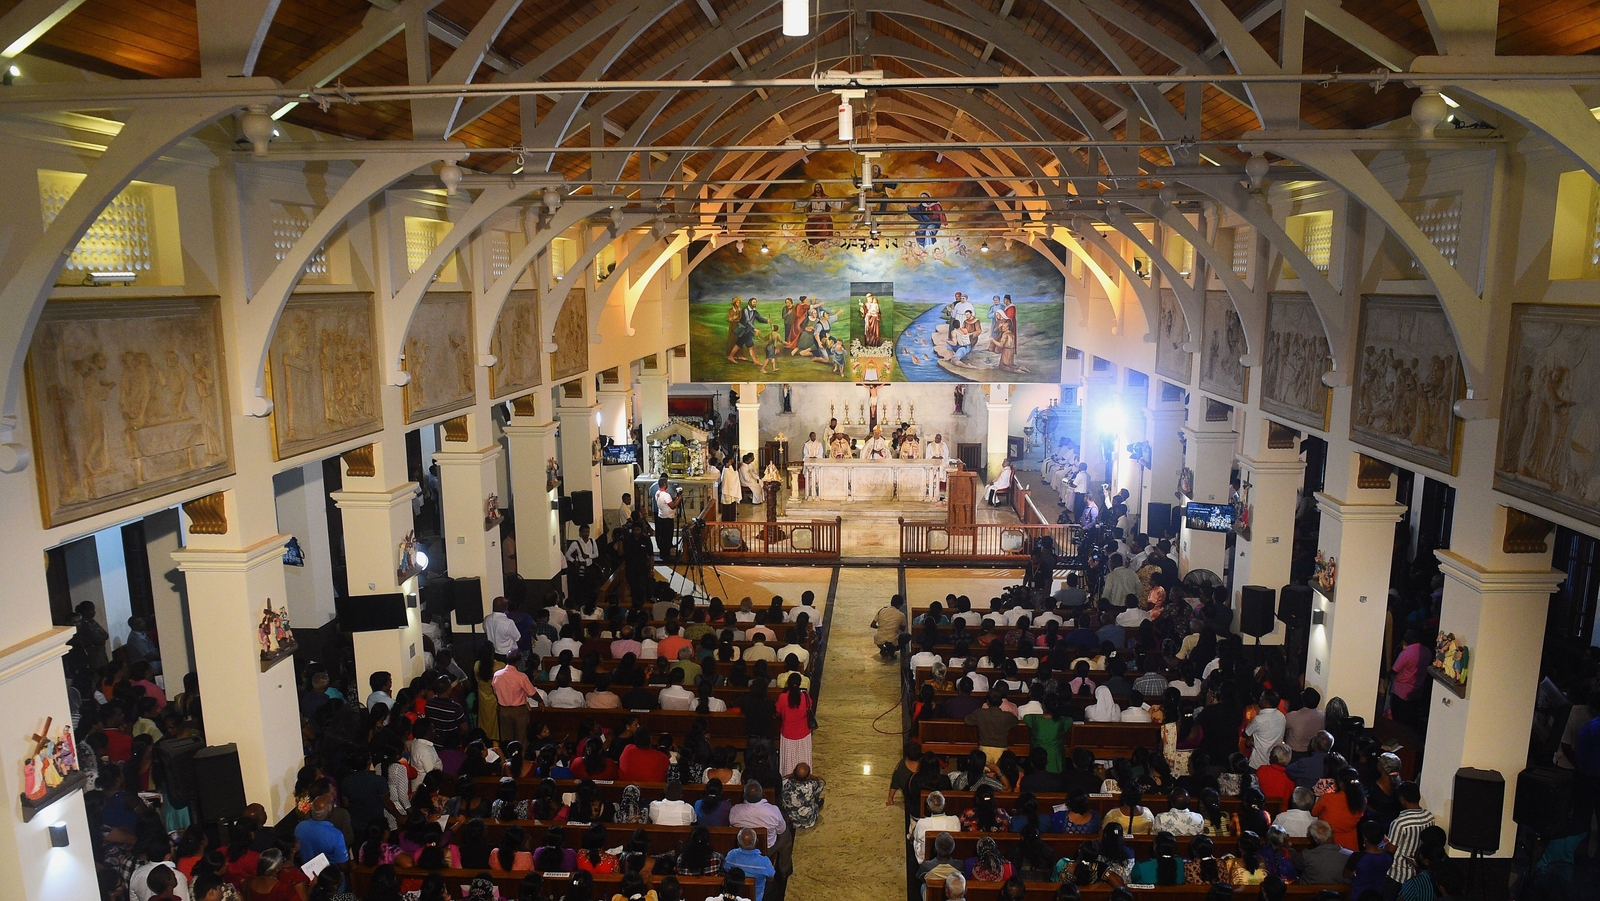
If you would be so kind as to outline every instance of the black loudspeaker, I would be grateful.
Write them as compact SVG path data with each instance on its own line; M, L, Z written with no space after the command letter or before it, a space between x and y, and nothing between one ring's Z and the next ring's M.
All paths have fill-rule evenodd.
M1277 618L1288 625L1302 628L1310 625L1312 609L1312 589L1306 584L1284 585L1279 591L1277 611Z
M484 610L482 584L481 579L474 577L451 580L450 585L454 610L457 624L470 627L481 623L486 615Z
M203 822L210 823L236 819L242 815L247 804L237 746L230 744L204 748L194 754L192 760L199 810Z
M1147 514L1145 522L1147 534L1150 534L1152 538L1163 537L1171 537L1172 533L1168 529L1172 518L1173 504L1152 502L1147 505ZM1127 536L1131 540L1131 536Z
M401 593L382 594L335 598L336 612L343 631L354 633L359 632L380 631L407 628L408 618L405 596Z
M589 490L574 491L570 496L571 510L570 520L577 525L592 525L594 518L593 492Z
M563 525L571 521L572 515L572 505L571 498L563 494L558 499L557 504L557 508L559 512L559 522Z
M1572 771L1550 766L1540 766L1527 768L1518 775L1512 817L1518 824L1546 837L1554 836L1565 830L1571 817L1574 775Z
M1451 821L1448 833L1448 844L1460 851L1484 854L1495 854L1499 849L1505 787L1505 780L1498 771L1464 767L1457 770L1454 780Z
M1245 585L1240 590L1240 610L1239 629L1241 633L1258 638L1270 634L1274 631L1274 590L1263 586Z
M157 771L167 803L176 808L187 807L195 802L198 792L193 761L195 754L204 748L203 741L195 737L163 739L153 746L154 767Z

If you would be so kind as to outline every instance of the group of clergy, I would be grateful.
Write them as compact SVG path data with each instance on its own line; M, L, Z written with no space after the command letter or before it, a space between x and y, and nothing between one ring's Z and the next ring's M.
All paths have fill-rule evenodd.
M874 427L869 437L862 443L858 452L853 449L850 437L837 429L837 421L831 419L825 433L829 436L826 446L818 437L817 431L810 432L803 450L803 459L842 459L857 458L865 460L913 459L944 460L949 458L949 449L940 433L924 446L913 427L904 424L896 433L897 439L894 443L884 437L881 427Z

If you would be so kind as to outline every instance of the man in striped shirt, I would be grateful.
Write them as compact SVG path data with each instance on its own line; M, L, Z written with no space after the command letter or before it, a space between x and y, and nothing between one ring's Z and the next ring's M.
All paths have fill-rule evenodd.
M1404 782L1397 788L1397 796L1402 809L1390 826L1386 836L1386 843L1393 854L1393 863L1388 871L1385 895L1387 899L1393 899L1398 895L1400 887L1417 873L1415 857L1419 847L1423 830L1434 824L1434 817L1432 813L1422 808L1420 790L1416 782Z

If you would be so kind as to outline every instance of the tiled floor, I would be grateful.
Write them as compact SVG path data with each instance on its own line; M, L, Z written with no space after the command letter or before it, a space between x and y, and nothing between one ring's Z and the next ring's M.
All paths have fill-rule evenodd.
M1023 581L1023 572L1019 569L954 569L948 568L926 569L907 568L906 585L909 603L913 606L924 606L934 601L943 602L947 594L965 595L972 601L975 609L987 609L989 600L999 595L1003 589Z

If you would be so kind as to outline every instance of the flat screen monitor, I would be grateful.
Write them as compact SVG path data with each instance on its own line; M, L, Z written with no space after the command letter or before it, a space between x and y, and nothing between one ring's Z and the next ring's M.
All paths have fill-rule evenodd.
M408 625L406 597L401 593L380 594L336 598L336 613L344 632L360 632L381 631L404 628Z
M1234 521L1234 510L1231 505L1190 502L1185 511L1185 526L1192 530L1215 532L1227 532L1232 530Z
M630 443L608 445L603 448L603 464L608 465L621 465L637 463L637 447Z

